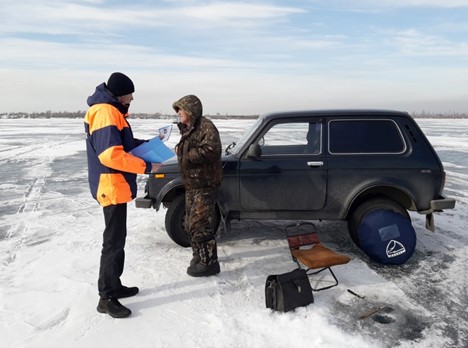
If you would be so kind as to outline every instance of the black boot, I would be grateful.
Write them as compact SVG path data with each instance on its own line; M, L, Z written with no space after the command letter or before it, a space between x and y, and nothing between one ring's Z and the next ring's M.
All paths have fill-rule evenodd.
M137 287L127 287L122 285L115 293L114 297L118 299L119 298L125 298L134 296L139 292L139 288Z
M220 268L219 263L217 259L217 247L215 238L210 240L196 243L198 247L200 260L197 264L189 266L186 273L194 277L204 277L214 275L220 273Z
M201 259L199 253L200 255L200 251L198 246L196 242L191 242L192 250L192 254L193 256L191 261L190 262L190 267L194 266L199 263Z
M200 262L200 256L197 254L193 254L193 256L190 262L190 266L194 266Z
M100 299L97 307L97 311L100 313L106 313L113 317L114 318L125 318L131 315L131 310L124 306L115 298L110 297L112 298L102 298Z
M200 262L192 266L188 267L187 272L190 276L197 277L205 277L215 275L219 273L220 273L220 266L217 260L209 265L205 265Z

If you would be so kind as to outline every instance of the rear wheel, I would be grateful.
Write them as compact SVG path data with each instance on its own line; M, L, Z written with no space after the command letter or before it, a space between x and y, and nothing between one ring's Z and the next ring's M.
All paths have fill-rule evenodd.
M407 210L400 204L392 200L382 197L374 198L366 201L359 206L352 212L350 217L348 220L348 228L351 238L356 245L360 247L358 232L359 227L364 217L369 213L375 210L391 210L404 216L407 220L411 221L410 217Z

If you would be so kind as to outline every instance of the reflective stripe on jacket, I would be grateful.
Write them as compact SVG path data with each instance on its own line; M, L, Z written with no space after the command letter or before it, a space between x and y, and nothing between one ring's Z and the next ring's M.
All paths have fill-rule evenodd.
M128 202L135 198L137 193L136 174L149 173L152 165L128 153L142 141L134 139L132 131L124 115L113 105L105 103L91 105L85 117L85 129L87 136L87 149L89 184L92 196L103 206L113 205Z

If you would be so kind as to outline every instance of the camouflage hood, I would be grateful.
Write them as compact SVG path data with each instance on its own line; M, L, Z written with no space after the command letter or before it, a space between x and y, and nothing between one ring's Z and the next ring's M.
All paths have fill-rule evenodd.
M177 101L173 103L172 107L177 113L181 109L185 111L190 117L192 121L192 124L195 124L198 119L202 116L203 110L202 104L199 98L194 95L188 95L183 97Z

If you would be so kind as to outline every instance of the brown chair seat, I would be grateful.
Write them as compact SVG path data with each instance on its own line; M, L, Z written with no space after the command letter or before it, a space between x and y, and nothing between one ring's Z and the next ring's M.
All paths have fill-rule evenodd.
M324 268L347 263L351 260L349 257L345 255L339 254L326 247L320 242L315 244L310 248L306 249L291 249L292 256L306 266L311 269Z

